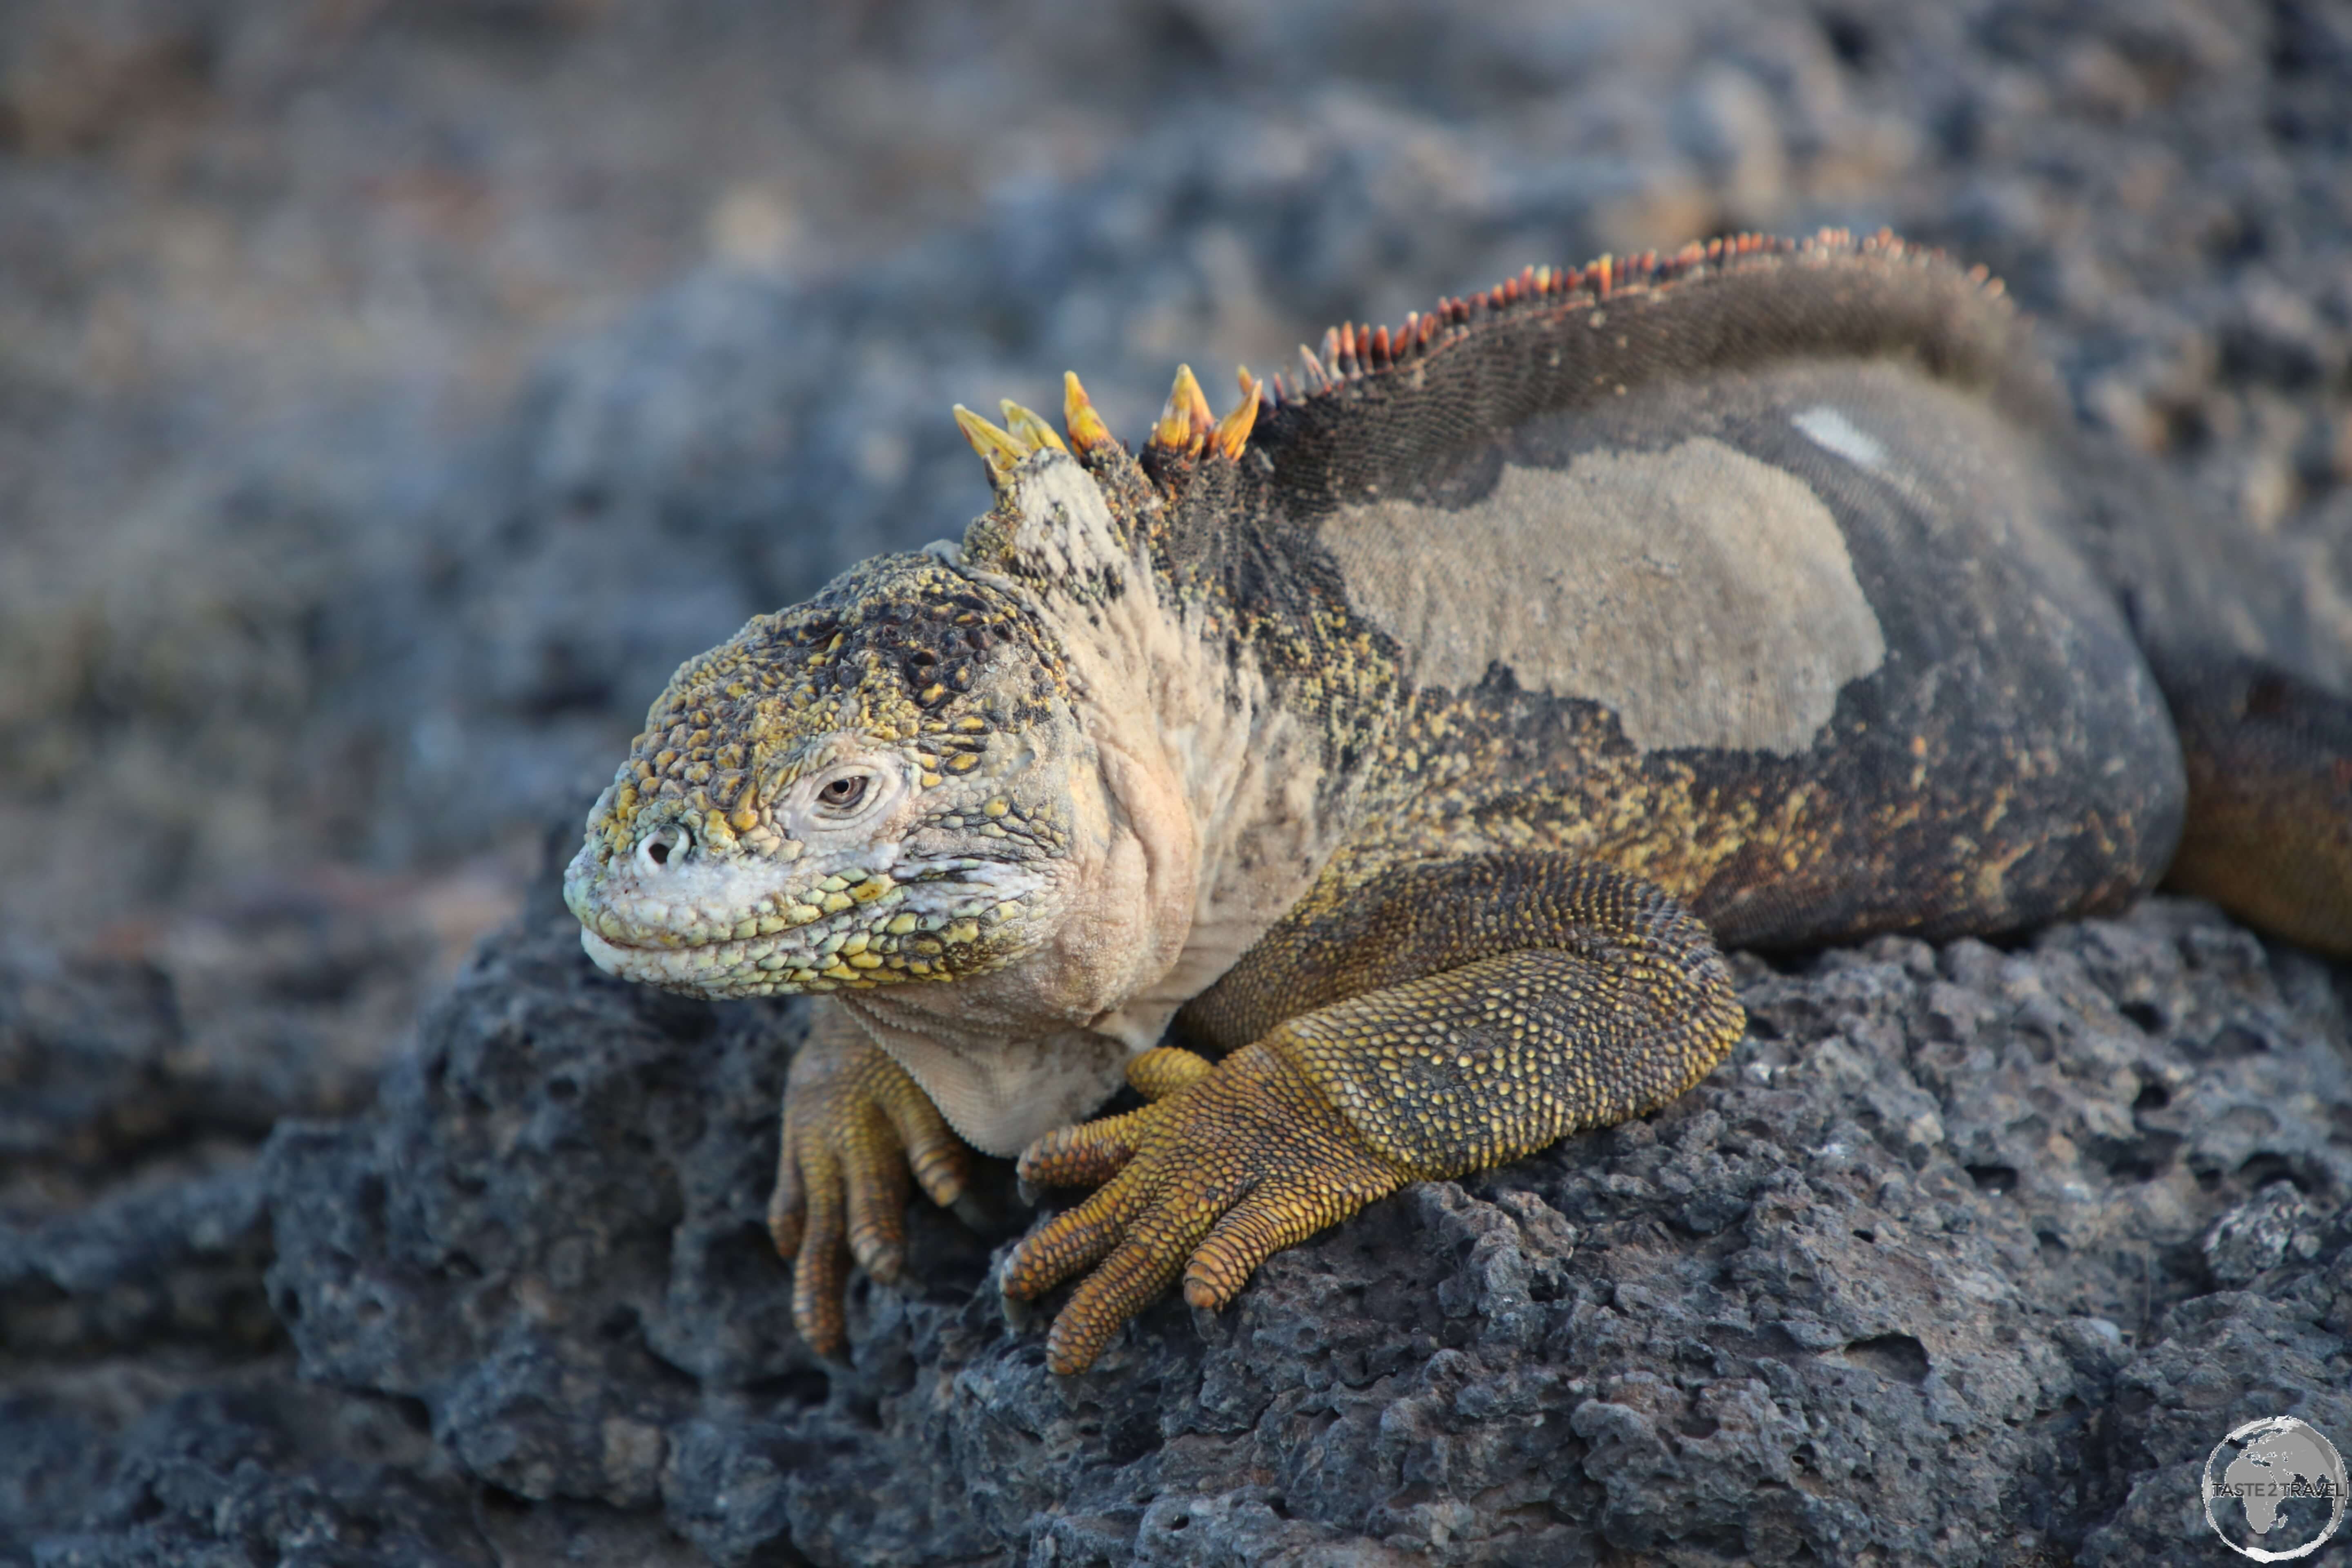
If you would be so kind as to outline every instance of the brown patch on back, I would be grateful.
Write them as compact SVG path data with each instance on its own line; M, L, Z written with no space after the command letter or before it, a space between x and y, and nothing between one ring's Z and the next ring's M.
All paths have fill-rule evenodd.
M1508 465L1487 497L1454 510L1395 500L1341 509L1324 522L1320 537L1340 565L1350 606L1396 638L1414 681L1461 691L1479 683L1496 663L1510 670L1521 688L1598 702L1615 711L1625 736L1643 751L1702 746L1799 755L1831 720L1841 687L1880 668L1886 643L1831 510L1800 477L1707 437L1656 452L1603 450L1580 456L1565 470Z

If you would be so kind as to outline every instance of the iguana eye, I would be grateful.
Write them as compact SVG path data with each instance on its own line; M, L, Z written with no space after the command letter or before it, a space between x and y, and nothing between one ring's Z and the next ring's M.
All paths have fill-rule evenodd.
M886 819L903 794L896 773L887 760L878 767L873 758L840 758L801 780L793 789L781 826L789 837L799 837L806 831L821 834L866 832L877 821Z
M818 804L826 811L837 814L845 814L855 809L866 796L870 782L869 776L863 773L849 773L833 779L821 787L817 793Z

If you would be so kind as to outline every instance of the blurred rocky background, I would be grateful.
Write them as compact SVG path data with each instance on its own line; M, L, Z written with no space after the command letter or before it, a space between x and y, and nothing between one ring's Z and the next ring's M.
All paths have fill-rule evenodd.
M2231 1424L2352 1380L2344 973L2176 904L2010 953L1896 945L1745 979L1769 1028L1657 1136L1581 1141L1508 1182L1433 1189L1279 1267L1255 1311L1328 1299L1330 1270L1421 1282L1362 1322L1201 1334L1164 1308L1124 1371L1060 1389L974 1298L989 1241L934 1227L929 1295L866 1300L858 1363L828 1370L792 1346L756 1231L764 1117L793 1016L629 996L579 973L557 908L524 896L674 663L867 552L958 532L986 496L946 407L1055 402L1060 370L1078 368L1116 431L1139 433L1175 365L1275 368L1331 320L1386 320L1514 271L1730 229L1889 226L1993 268L2036 316L2085 421L2121 433L2273 556L2314 676L2352 689L2352 5L2310 0L1378 0L762 4L749 0L14 0L0 8L0 1563L1504 1561L1762 1558L2111 1561L2205 1550L2174 1483ZM1769 1193L1885 1211L1843 1231L1968 1237L1885 1288L1901 1310L1828 1311L1790 1281L1861 1268L1781 1236ZM1595 1310L1729 1332L1687 1300L1731 1235L1745 1237L1750 1357L1796 1372L1675 1372L1676 1343L1612 1340ZM1873 1509L1865 1458L1883 1449L1946 1511ZM2016 1388L1945 1398L1943 1380L2008 1345ZM1572 1237L1621 1233L1664 1258L1636 1279ZM1999 1064L2021 1076L2003 1121L1977 1102ZM1959 1435L1938 1448L1895 1444L1912 1419ZM1742 1117L1729 1100L1776 1087L1797 1100Z

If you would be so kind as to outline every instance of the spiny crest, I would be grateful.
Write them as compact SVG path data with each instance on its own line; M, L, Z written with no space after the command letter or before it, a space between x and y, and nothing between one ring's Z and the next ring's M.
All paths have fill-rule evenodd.
M1041 450L1074 451L1083 457L1118 446L1074 372L1065 374L1065 416L1068 444L1036 413L1008 400L1000 405L1005 423L1002 428L959 404L952 410L958 426L987 468L992 487L1001 493L1009 489L1019 464ZM1265 384L1242 366L1238 372L1240 400L1221 418L1216 416L1189 364L1179 368L1170 396L1146 443L1145 453L1172 459L1192 459L1211 456L1234 462L1243 455L1265 395Z
M1202 449L1214 423L1214 414L1188 363L1179 367L1171 391L1151 432L1150 444L1175 452L1196 454Z
M1312 399L1413 361L1473 334L1496 319L1518 310L1588 307L1631 289L1653 289L1755 266L1818 264L1853 256L1931 265L1941 253L1907 245L1889 230L1858 240L1846 229L1824 229L1802 242L1753 233L1692 243L1663 258L1654 251L1622 259L1605 255L1581 268L1525 268L1517 277L1466 297L1443 298L1432 311L1409 313L1401 329L1345 323L1326 331L1319 352L1302 344L1293 382L1276 374L1266 388L1266 403L1275 409ZM1980 266L1967 274L1990 299L2002 296L2002 284Z
M1113 442L1114 438L1092 405L1075 372L1065 372L1065 423L1072 443L1082 455Z
M1664 258L1653 251L1622 259L1605 255L1581 268L1529 267L1490 289L1439 300L1432 311L1410 313L1401 328L1342 323L1326 331L1319 352L1302 344L1295 380L1256 378L1244 366L1239 373L1241 399L1219 419L1189 365L1179 367L1171 391L1138 458L1148 474L1168 494L1181 489L1193 463L1205 458L1238 461L1262 413L1309 401L1426 357L1519 311L1590 308L1620 294L1700 283L1708 278L1761 267L1820 265L1852 257L1931 266L1941 254L1912 247L1886 230L1859 240L1846 229L1825 229L1802 241L1750 234L1692 243ZM993 489L1005 495L1022 461L1047 447L1089 457L1118 447L1073 372L1065 377L1065 443L1039 416L1008 400L1001 405L1007 425L1001 428L959 405L954 411L959 426L987 466ZM1967 275L1988 298L2000 298L2003 286L1979 266Z

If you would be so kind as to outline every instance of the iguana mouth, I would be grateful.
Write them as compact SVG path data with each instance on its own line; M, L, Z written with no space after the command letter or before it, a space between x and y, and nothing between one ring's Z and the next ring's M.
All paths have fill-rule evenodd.
M762 891L745 868L680 868L650 886L626 868L602 868L585 848L566 875L566 900L582 923L583 951L608 973L716 999L942 980L985 972L1011 957L1024 902L1044 887L1034 869L974 858L898 863L895 872L847 867Z

